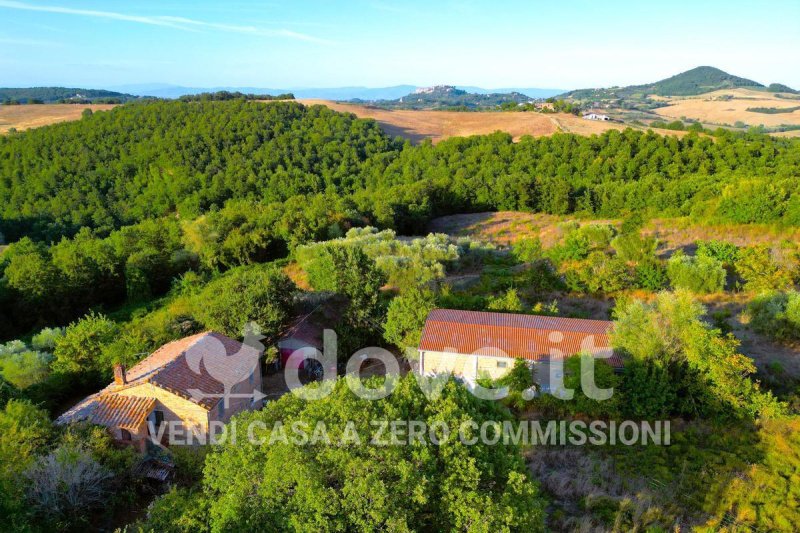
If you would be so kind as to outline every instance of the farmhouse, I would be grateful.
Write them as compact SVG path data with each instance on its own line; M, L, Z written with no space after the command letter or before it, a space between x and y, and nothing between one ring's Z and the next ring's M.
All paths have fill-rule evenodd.
M582 118L587 120L604 121L609 121L611 120L609 116L604 114L600 114L595 112L591 112L583 115Z
M128 370L121 365L114 365L114 382L99 392L89 396L59 417L55 423L62 424L84 421L105 426L116 440L144 451L151 440L151 427L157 431L164 422L175 423L201 437L207 436L213 422L226 422L237 412L259 406L263 397L261 391L260 350L243 344L218 333L204 332L166 344ZM168 445L165 434L161 442Z
M603 358L615 368L622 368L622 360L611 351L609 338L612 322L604 321L515 314L436 309L429 313L423 330L419 347L419 372L424 375L452 373L472 385L479 377L500 378L511 369L516 359L524 359L535 369L536 380L545 391L549 390L552 362L580 353L587 353ZM556 376L560 378L558 367L552 367Z

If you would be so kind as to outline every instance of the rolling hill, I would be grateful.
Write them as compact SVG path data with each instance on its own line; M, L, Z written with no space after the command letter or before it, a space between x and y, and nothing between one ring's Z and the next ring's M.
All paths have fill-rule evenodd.
M370 101L399 99L417 90L420 86L407 84L373 88L357 86L322 88L294 87L282 88L238 87L229 86L219 87L190 87L166 84L132 84L113 87L107 89L143 96L149 96L165 98L177 98L181 96L209 92L226 91L247 93L270 94L292 93L298 98L342 101L355 100ZM457 88L471 93L484 94L518 92L533 98L546 98L564 92L563 89L531 88L502 88L489 89L472 86L456 86Z
M702 94L722 89L728 89L741 87L756 88L764 88L763 84L727 73L719 69L708 66L701 66L656 82L648 84L594 89L581 89L565 93L562 97L580 100L604 100L612 98L641 98L648 95L669 96L686 96Z

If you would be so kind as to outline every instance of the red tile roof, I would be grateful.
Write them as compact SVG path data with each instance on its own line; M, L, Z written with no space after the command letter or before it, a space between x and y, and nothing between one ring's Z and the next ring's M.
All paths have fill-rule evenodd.
M191 401L209 410L219 402L224 391L224 383L235 384L247 378L253 371L257 371L259 350L215 332L205 332L171 342L164 345L126 372L127 384L122 386L111 383L104 391L111 392L145 383L150 383Z
M498 349L510 357L536 361L544 361L553 358L567 357L583 352L595 354L610 350L609 332L614 324L609 321L591 320L503 313L479 312L444 309L435 309L429 313L423 330L419 349L425 351L450 352L448 353L498 355ZM619 356L613 355L607 361L615 367L622 367L622 361Z
M155 406L155 399L144 397L130 397L112 393L108 394L98 393L87 398L62 415L57 419L57 423L84 421L112 428L117 427L134 431L138 429Z

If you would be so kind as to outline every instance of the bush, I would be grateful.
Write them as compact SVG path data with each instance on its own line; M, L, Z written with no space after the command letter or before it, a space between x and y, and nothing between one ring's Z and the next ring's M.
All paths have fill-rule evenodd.
M737 261L739 254L739 247L731 243L717 240L709 241L696 241L697 248L696 255L700 257L710 257L720 262L725 266L732 266Z
M614 349L643 365L642 370L631 374L636 382L629 384L631 389L639 392L633 397L647 398L647 379L649 374L656 378L655 397L664 397L662 386L657 384L663 379L662 368L666 371L675 394L672 414L687 416L706 416L722 414L751 419L760 416L766 418L780 416L784 409L771 394L760 391L758 383L747 378L757 370L752 360L737 351L739 342L731 335L723 336L719 330L713 329L702 319L705 309L693 299L688 291L680 291L675 293L661 292L652 303L634 301L619 305L615 312L615 323L611 340ZM643 413L651 408L638 402L632 411ZM653 407L666 410L670 402L659 400Z
M606 224L588 224L577 230L580 234L586 238L590 246L591 250L606 250L617 232L613 226Z
M677 251L667 262L667 274L671 284L674 288L687 290L697 293L710 293L722 291L725 285L726 272L722 264L717 260L710 257L689 257Z
M594 384L601 389L614 388L612 396L605 400L595 400L586 395L582 387L582 357L594 357L590 355L574 355L564 360L564 385L565 389L574 391L573 399L565 400L549 394L542 395L535 400L535 404L540 408L554 415L578 415L590 417L611 417L619 415L619 409L621 404L620 379L615 373L614 368L605 361L598 359L594 360Z
M524 305L520 299L516 289L510 288L501 296L490 297L487 302L486 309L492 311L498 311L505 312L520 313L524 311Z
M543 251L541 242L538 237L536 238L526 238L520 239L512 246L512 252L516 260L521 263L529 263L541 259Z
M585 291L591 293L610 293L622 290L630 286L632 279L627 266L622 260L610 256L603 252L598 251L591 253L584 262L567 271L566 280L570 289L577 291Z
M618 236L611 242L611 246L621 260L629 262L640 262L645 260L654 258L658 243L656 239L652 237L643 237L637 233L630 233Z
M759 295L749 303L747 309L750 316L750 323L754 330L758 332L779 340L793 340L800 339L800 293L793 290L786 292L770 292Z
M744 280L744 289L755 291L784 290L792 285L792 274L790 270L779 264L768 247L763 245L740 249L735 265L736 273Z
M654 258L642 262L636 265L635 270L635 283L639 288L652 291L657 291L663 289L667 283L667 275L666 270L662 262Z

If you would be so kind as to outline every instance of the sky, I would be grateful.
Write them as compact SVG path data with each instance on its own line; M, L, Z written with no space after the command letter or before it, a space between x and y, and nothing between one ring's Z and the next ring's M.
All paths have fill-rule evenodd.
M800 1L699 0L670 2L577 0L562 2L527 0L292 0L288 1L152 0L124 1L0 0L0 86L52 85L96 88L135 84L162 83L196 87L235 86L282 88L453 84L492 88L509 87L574 89L652 82L700 65L710 65L762 83L781 82L800 89Z

